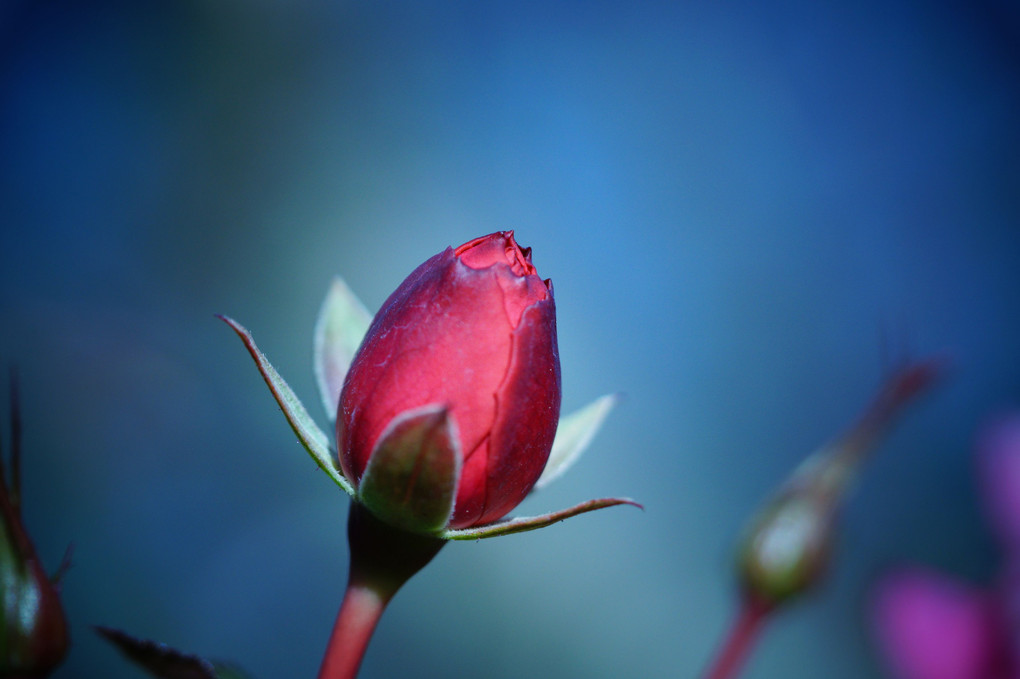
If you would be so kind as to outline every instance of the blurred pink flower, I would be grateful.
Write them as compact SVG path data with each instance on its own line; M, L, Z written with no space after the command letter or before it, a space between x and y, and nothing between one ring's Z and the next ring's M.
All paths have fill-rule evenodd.
M979 488L989 522L1003 549L1002 575L996 586L980 589L951 576L939 574L924 567L905 567L884 577L874 593L871 610L875 635L890 670L897 679L1020 679L1020 582L1020 412L993 422L982 431L976 449Z
M1020 413L1015 413L994 422L984 430L979 440L977 449L979 482L987 516L1005 551L1011 556L1020 552Z

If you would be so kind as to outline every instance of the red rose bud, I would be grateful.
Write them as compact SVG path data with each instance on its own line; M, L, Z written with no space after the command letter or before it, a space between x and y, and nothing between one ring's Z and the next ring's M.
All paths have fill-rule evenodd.
M488 524L503 517L523 500L543 472L553 443L560 411L561 389L552 285L538 277L528 248L520 249L511 231L487 235L438 254L419 266L392 294L375 317L349 369L341 391L337 420L337 437L342 473L357 487L361 501L383 519L413 530L433 530L441 522L454 529Z
M0 618L0 677L46 677L61 663L67 654L70 643L67 623L55 583L44 571L21 517L20 500L20 425L16 389L12 380L11 397L12 426L11 479L7 478L0 459L0 598L3 608Z
M753 522L739 551L738 568L745 593L753 599L771 605L779 604L802 593L821 579L833 548L836 532L837 516L848 487L858 472L861 463L906 404L931 384L940 372L943 361L930 360L909 366L889 378L859 422L840 438L809 457L798 467L780 491L763 509Z
M625 498L592 499L563 510L532 517L503 518L534 488L556 479L580 457L616 399L607 395L563 419L557 436L561 389L552 285L537 275L528 249L519 248L510 231L482 237L436 255L417 268L386 301L374 320L342 280L335 279L321 308L314 334L314 367L322 401L336 417L337 467L328 439L243 326L226 316L219 316L239 335L297 438L319 467L355 501L347 520L351 555L348 586L320 671L320 677L354 677L374 629L388 601L405 582L430 561L447 540L473 540L533 530L600 508L637 503Z
M341 279L335 279L320 310L314 333L314 368L322 400L335 424L339 460L335 460L328 435L319 428L294 392L257 347L249 331L231 318L220 316L241 339L295 434L315 462L341 489L391 527L448 540L474 540L539 529L580 514L615 505L640 505L627 498L596 498L562 510L531 517L503 518L531 491L555 480L577 461L617 399L606 395L559 421L560 379L552 287L537 276L528 249L519 249L510 231L479 238L431 258L410 275L373 318Z

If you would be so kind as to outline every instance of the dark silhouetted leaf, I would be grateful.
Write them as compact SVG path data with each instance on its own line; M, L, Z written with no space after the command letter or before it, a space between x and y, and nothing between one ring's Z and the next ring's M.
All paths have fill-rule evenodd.
M96 631L116 647L129 659L152 675L161 679L250 679L249 675L238 668L226 663L212 662L197 656L184 653L158 642L136 638L122 631L97 625Z

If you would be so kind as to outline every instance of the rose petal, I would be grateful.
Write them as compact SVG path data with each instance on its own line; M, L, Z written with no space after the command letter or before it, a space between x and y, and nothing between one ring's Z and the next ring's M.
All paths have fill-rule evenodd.
M877 640L895 676L901 679L990 679L986 673L995 654L997 636L991 607L986 596L961 582L922 569L909 569L886 577L880 584L872 602L872 614Z

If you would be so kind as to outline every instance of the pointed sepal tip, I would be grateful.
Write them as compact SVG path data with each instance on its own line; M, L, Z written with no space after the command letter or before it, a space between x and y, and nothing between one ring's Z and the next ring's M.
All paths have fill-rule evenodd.
M462 529L453 529L444 531L439 536L449 540L472 540L488 538L540 529L580 514L619 505L629 505L644 510L644 506L628 498L602 498L587 501L566 509L541 515L530 517L509 518L490 524Z
M241 339L297 437L319 467L340 487L349 494L353 496L355 492L352 484L339 472L333 460L327 435L318 427L294 392L256 345L249 331L239 323L228 316L216 314L218 318L230 326Z

